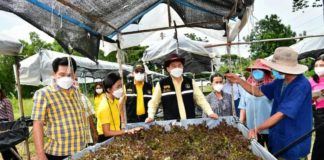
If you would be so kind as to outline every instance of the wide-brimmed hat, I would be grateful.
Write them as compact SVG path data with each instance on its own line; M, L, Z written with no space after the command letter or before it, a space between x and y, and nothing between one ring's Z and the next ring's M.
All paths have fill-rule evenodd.
M308 70L308 67L304 65L298 64L298 54L296 51L289 47L278 47L275 51L273 57L271 61L269 61L262 59L261 62L266 65L273 69L278 71L282 73L291 74L298 75L296 74L301 74Z
M257 59L254 64L254 65L251 66L246 68L245 70L249 72L251 72L251 70L255 69L259 69L267 71L271 71L271 68L270 68L266 65L261 62L261 59Z
M185 59L181 57L177 54L175 53L171 53L168 57L166 61L164 63L164 68L168 67L170 64L171 63L177 61L181 62L184 66L185 60Z

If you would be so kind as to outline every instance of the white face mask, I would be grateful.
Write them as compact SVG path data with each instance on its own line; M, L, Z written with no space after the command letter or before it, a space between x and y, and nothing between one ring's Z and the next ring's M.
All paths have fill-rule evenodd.
M142 73L134 73L134 79L137 81L143 81L144 79L144 74Z
M118 88L120 89L116 90L112 93L115 98L120 98L123 94L123 89L122 88Z
M220 92L223 88L224 85L222 84L215 84L214 86L213 84L213 89L218 92Z
M317 75L320 76L324 75L324 67L315 67L314 70Z
M170 73L171 75L177 78L182 76L183 70L182 68L175 68L171 70Z
M73 85L73 81L71 77L62 77L56 80L56 81L59 87L60 87L64 89L68 89Z
M100 89L96 89L96 93L99 94L100 94L104 91L103 90L102 88L98 88Z

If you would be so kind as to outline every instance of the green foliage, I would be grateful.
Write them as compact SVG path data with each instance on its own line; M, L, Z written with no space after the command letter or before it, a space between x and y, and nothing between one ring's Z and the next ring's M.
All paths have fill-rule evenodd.
M15 58L10 56L8 56L0 55L0 87L7 93L14 92L15 86L15 81L13 69L13 64L15 64Z
M231 67L233 73L244 73L245 69L246 68L252 64L250 59L249 59L242 57L237 56L239 55L231 54L232 55L226 54L221 56L221 61L225 64L223 65L222 65L218 71L219 72L223 74L231 69L229 68Z
M210 41L206 38L208 37L204 37L204 39L200 37L196 36L196 34L194 33L188 33L184 34L184 35L192 40L197 41L209 42Z
M309 3L313 2L312 3L312 7L314 8L315 7L322 7L323 4L322 4L320 0L312 0L311 2L308 0L293 0L293 12L295 12L301 10L302 10L309 7Z
M281 19L276 15L272 15L268 16L268 14L265 18L256 23L256 25L252 31L251 34L243 38L247 41L261 40L265 39L278 38L283 38L292 37L296 36L296 33L291 30L290 26L285 26L285 25L281 23ZM295 41L297 40L289 40L285 41L269 42L255 43L251 44L250 48L251 50L252 55L252 59L263 58L265 58L273 54L274 50L278 47L283 46L289 46L297 42Z
M126 52L126 63L129 64L134 64L136 62L140 61L142 57L144 52L147 47L137 46L133 46L135 47L132 47L128 48L122 50L125 52ZM107 57L106 58L105 56L106 60L113 62L117 62L117 58L116 57L117 51L113 51L109 53Z

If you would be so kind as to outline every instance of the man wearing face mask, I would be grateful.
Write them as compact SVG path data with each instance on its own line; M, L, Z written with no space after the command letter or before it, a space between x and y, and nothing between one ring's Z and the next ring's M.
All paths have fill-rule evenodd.
M312 97L310 84L303 74L308 68L304 65L298 64L298 53L289 47L280 47L275 50L272 61L261 60L262 63L274 70L278 71L285 79L276 79L270 83L260 86L253 86L233 74L226 74L227 78L233 83L238 83L248 92L256 96L266 96L269 100L273 100L271 116L263 123L250 130L249 134L250 138L255 138L256 134L266 129L269 129L269 149L272 154L276 154L277 157L285 159L294 160L304 158L310 153L311 137L307 137L301 140L296 144L292 146L285 151L279 154L276 153L286 147L291 143L312 130Z
M223 77L221 74L217 73L213 75L212 75L210 79L211 82L213 87L214 92L211 92L206 98L212 109L218 116L231 116L232 114L232 106L231 101L232 103L232 98L230 94L223 92L224 83L223 81ZM208 116L204 113L203 112L202 117L206 117Z
M50 159L63 159L81 150L86 146L86 142L85 116L84 108L83 108L78 89L73 86L73 78L77 67L74 59L72 58L64 57L55 59L52 64L54 75L53 73L54 80L50 85L36 91L33 99L34 103L31 116L33 120L33 137L35 145L37 157L42 160ZM44 135L49 139L44 147ZM46 125L46 131L44 128Z
M148 104L148 117L145 121L146 123L153 122L156 111L160 103L162 103L163 111L165 120L176 119L184 119L195 118L195 104L201 107L206 114L211 118L215 119L219 116L213 112L209 104L206 100L204 96L199 88L196 84L195 81L182 75L184 66L184 59L180 57L175 53L171 53L167 59L164 64L164 69L166 69L170 75L170 76L159 81L156 86L152 98Z
M141 63L136 63L134 66L132 76L133 74L134 80L134 81L127 84L126 85L126 93L127 98L126 102L126 106L127 122L129 123L144 122L146 117L147 117L147 105L152 96L152 86L148 83L144 81L145 75L145 69L143 64Z

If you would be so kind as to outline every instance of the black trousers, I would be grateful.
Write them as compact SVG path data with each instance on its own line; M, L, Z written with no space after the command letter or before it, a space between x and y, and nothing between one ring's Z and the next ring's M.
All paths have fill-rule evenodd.
M268 139L268 134L258 134L257 137L258 135L257 139L258 137L258 143L259 143L264 147L269 147L268 141L269 137Z
M62 160L70 156L56 156L48 154L46 154L47 159L50 160Z
M324 157L324 125L323 125L317 130L316 131L315 141L314 143L312 153L312 160L322 160ZM314 114L315 126L316 127L324 123L324 108L320 108L322 109L316 109Z
M99 143L103 142L109 139L109 138L113 138L110 136L111 137L106 137L103 135L98 135L98 143Z

